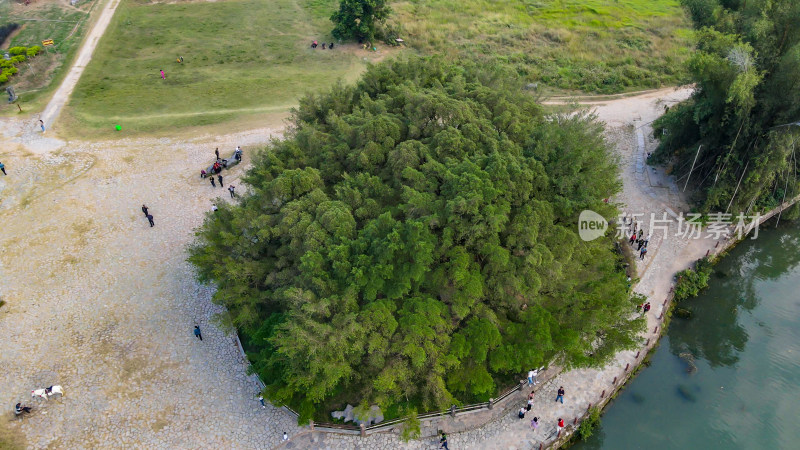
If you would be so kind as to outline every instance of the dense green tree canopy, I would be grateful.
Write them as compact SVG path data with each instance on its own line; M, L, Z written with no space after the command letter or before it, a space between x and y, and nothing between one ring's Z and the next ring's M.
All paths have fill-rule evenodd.
M697 160L691 179L699 186L700 198L704 211L750 211L772 207L800 193L795 140L800 128L792 124L800 119L800 2L793 0L684 0L697 26L697 48L689 63L689 69L697 85L696 91L690 100L674 108L656 123L656 133L663 137L656 157L663 160L675 157L678 177L687 177L696 154Z
M587 365L605 362L618 349L632 345L642 322L628 320L633 303L610 236L586 243L577 237L578 212L589 208L611 217L615 208L602 200L619 190L618 172L597 123L585 116L551 118L513 81L513 74L470 65L452 66L439 59L415 59L372 66L358 84L303 98L285 137L258 154L245 180L251 191L238 205L221 207L202 227L190 256L202 279L217 284L216 301L228 307L230 324L240 330L254 368L267 384L266 395L275 403L293 405L305 419L343 401L421 407L423 411L496 395L497 390L515 382L524 372L559 356L565 364Z
M339 10L332 14L331 19L335 25L332 34L338 39L354 39L371 42L375 37L377 25L385 22L392 10L385 0L340 0Z

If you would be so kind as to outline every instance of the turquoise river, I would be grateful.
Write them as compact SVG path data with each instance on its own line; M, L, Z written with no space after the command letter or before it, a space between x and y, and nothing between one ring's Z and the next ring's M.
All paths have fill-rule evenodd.
M761 230L757 239L743 241L717 264L708 289L683 305L694 313L690 320L674 318L659 347L652 356L652 364L640 372L606 410L600 427L587 442L576 445L572 449L702 449L800 449L800 228L797 223L775 229L773 222Z

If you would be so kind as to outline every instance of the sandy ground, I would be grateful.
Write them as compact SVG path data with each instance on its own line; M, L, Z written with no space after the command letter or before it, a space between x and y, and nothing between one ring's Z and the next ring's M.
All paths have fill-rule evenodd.
M0 246L0 296L6 303L0 310L0 362L4 376L0 378L0 408L9 417L17 400L35 405L34 416L8 425L24 434L30 447L38 448L268 448L275 445L284 430L292 434L298 429L289 416L274 408L262 408L254 398L259 388L245 373L245 365L233 340L208 323L213 313L220 310L210 303L211 290L196 283L185 251L214 200L229 201L228 191L199 178L199 170L213 159L215 146L227 155L238 144L245 150L245 163L223 173L225 184L239 187L239 179L255 145L265 142L276 130L262 129L225 137L202 136L191 140L146 139L96 143L69 142L53 152L32 153L57 148L61 142L30 132L29 123L1 122L0 159L6 166L7 176L0 175L0 212L4 217ZM31 401L30 390L54 384L61 384L67 393L63 401ZM150 228L139 207L146 202L155 218L155 227ZM191 333L195 323L203 329L204 341L200 342Z

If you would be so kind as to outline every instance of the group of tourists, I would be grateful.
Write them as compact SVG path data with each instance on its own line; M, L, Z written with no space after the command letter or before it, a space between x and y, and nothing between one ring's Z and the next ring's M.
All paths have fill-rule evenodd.
M629 243L632 247L638 245L636 250L639 252L640 260L643 260L647 252L647 246L649 242L650 236L645 237L644 232L641 228L637 232L635 228L629 239Z
M524 419L526 414L532 410L535 398L535 390L532 390L528 396L526 405L521 407L518 412L518 419ZM538 384L537 377L541 369L531 369L528 373L528 386L533 386ZM565 403L564 402L565 391L563 386L559 386L555 400L557 402ZM534 416L529 423L532 430L537 430L540 424L539 416ZM559 433L564 428L564 422L562 418L559 418L557 422L557 426Z
M315 40L313 41L312 42L311 47L312 49L316 49L319 45L317 41ZM331 49L331 51L334 47L334 42L329 42L331 43L327 44L327 49ZM326 43L322 42L321 47L323 50L326 49Z

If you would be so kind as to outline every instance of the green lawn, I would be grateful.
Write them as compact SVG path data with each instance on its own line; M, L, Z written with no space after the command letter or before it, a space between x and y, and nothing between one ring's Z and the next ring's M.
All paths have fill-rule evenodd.
M339 0L228 0L213 2L150 3L143 0L123 0L67 106L66 122L73 131L109 134L118 123L128 132L152 132L187 126L201 126L287 112L304 93L323 90L339 79L353 81L365 67L364 57L373 58L378 55L358 53L355 45L337 47L334 51L310 50L310 40L330 41L332 25L329 19ZM656 87L683 81L682 63L687 56L691 38L689 23L677 0L420 0L395 2L390 24L399 27L407 46L422 54L443 53L455 57L482 57L488 64L507 63L515 66L521 78L546 86L546 91L611 93ZM166 70L166 81L159 78L159 69ZM377 43L384 54L388 47ZM183 65L174 61L183 55Z
M123 0L71 98L68 108L75 125L82 129L110 131L117 122L128 132L150 132L176 126L195 126L228 121L245 115L288 111L304 93L326 89L339 79L354 80L366 65L352 49L336 48L332 51L308 48L312 39L331 42L329 14L337 4L337 0L276 0L269 2L253 0L160 4ZM166 80L160 79L160 69L166 72ZM178 56L184 56L183 64L175 62Z
M395 14L392 21L399 25L406 43L424 53L449 52L457 55L483 58L490 62L500 61L514 64L522 77L558 90L612 93L678 83L684 75L681 64L688 55L691 35L691 24L676 0L413 0L393 3Z

